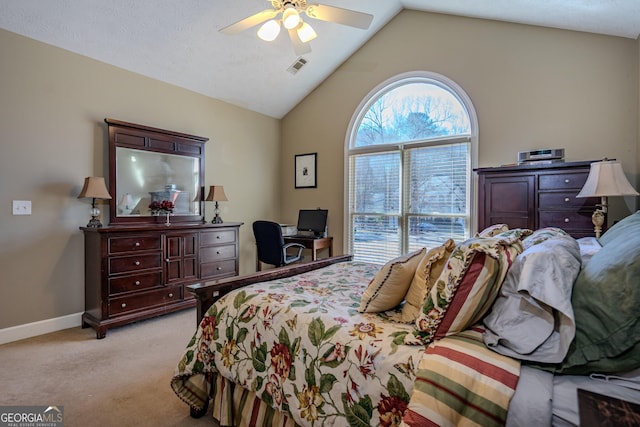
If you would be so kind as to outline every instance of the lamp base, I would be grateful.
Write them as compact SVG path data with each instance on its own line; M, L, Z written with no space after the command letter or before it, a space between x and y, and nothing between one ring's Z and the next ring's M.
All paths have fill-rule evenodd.
M214 218L212 219L211 223L214 224L219 224L223 223L223 222L222 218L218 215L216 214Z
M103 227L102 223L100 221L97 217L92 217L88 224L87 223L86 227L91 228L98 228Z
M602 226L604 223L604 213L601 209L596 209L592 215L592 222L594 225L594 230L596 239L599 239L602 231Z

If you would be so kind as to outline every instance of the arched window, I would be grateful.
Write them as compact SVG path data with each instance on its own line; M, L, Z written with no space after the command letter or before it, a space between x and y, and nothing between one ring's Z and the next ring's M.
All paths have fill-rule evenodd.
M345 235L347 251L358 260L383 263L406 252L424 247L430 248L438 246L451 237L457 242L468 238L471 232L472 174L477 148L477 119L470 99L458 85L441 75L424 71L399 75L381 84L364 99L352 117L347 136L346 190L347 204Z

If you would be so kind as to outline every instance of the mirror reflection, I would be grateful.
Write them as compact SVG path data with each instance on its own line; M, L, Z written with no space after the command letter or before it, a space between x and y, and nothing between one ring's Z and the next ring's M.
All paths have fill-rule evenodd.
M120 147L116 147L117 206L116 215L125 217L132 216L149 216L153 214L149 207L152 202L171 201L174 206L173 215L200 215L200 205L199 198L200 181L199 158Z

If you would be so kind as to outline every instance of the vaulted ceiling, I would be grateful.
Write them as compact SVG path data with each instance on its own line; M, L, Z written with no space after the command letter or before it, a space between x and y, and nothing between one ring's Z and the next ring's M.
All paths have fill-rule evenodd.
M0 28L214 98L276 118L281 118L335 70L345 60L404 8L589 32L637 39L640 33L640 0L317 0L318 3L373 14L373 22L367 30L307 18L319 36L310 42L312 51L302 56L308 62L296 74L287 71L298 59L285 33L272 42L261 41L256 35L256 27L234 35L221 34L218 30L246 17L272 7L270 1L260 0L45 0L0 0Z

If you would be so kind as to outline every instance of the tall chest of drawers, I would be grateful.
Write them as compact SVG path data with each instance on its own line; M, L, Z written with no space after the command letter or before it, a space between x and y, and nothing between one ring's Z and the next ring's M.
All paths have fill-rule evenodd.
M237 275L239 270L239 228L242 223L225 223L221 224L114 226L98 228L82 228L85 240L85 312L83 316L83 327L94 327L98 338L104 338L109 328L195 306L195 298L185 290L185 286L199 281L220 279Z
M511 228L523 228L536 229L546 227L560 227L576 238L594 235L591 216L601 198L575 198L586 181L592 161L580 162L555 163L544 165L526 165L477 169L479 189L478 196L478 230L482 230L492 224L505 223Z

